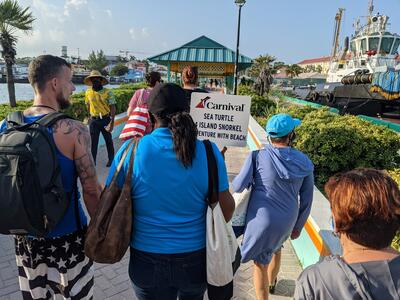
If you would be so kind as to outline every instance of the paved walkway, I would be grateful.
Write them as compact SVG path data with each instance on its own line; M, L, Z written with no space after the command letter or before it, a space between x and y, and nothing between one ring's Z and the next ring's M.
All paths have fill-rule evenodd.
M126 255L121 262L111 265L107 265L95 264L95 281L94 300L113 299L117 300L130 299L136 299L131 286L127 271L129 255ZM18 300L22 299L18 289L17 270L15 263L13 243L11 237L0 235L0 300ZM293 296L295 281L301 271L297 258L290 243L286 241L282 254L282 266L276 290L276 294L271 296L270 299L289 299ZM252 283L252 263L242 264L235 277L234 299L247 300L255 299L254 289ZM231 181L238 172L247 154L248 150L239 148L230 148L227 152L226 157L229 180ZM105 168L106 158L105 146L99 150L98 164L97 168L99 177L102 183L107 175L107 169ZM120 142L116 141L116 148L120 147Z

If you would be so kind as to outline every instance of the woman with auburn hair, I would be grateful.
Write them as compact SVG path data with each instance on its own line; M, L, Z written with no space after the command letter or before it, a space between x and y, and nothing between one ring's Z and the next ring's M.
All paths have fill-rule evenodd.
M198 87L198 68L196 67L190 66L186 66L182 71L182 75L183 87L185 91L186 97L189 103L190 103L191 98L191 94L194 92L207 93L209 92L203 89L199 88Z
M399 228L400 220L400 194L399 187L388 174L377 170L360 168L331 177L325 186L325 190L331 205L334 223L334 231L338 235L343 251L342 256L334 256L326 257L320 262L304 270L298 279L294 299L301 299L399 299L400 293L400 261L399 252L391 248L391 243Z

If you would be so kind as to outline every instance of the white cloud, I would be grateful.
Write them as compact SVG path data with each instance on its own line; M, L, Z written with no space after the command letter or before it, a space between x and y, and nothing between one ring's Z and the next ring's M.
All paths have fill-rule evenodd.
M141 30L141 33L142 37L147 38L149 35L149 31L147 27L143 27Z
M132 39L135 40L136 38L136 32L135 28L130 28L129 31L129 33Z
M105 13L109 16L107 17L112 18L112 14L111 10L107 9L106 8Z
M59 9L55 5L47 3L43 0L33 0L32 3L32 7L36 9L42 14L47 17L52 18L61 18L61 14L59 13Z
M19 35L18 45L24 45L27 47L39 45L43 36L40 30L33 30L31 34L27 34Z
M132 39L134 40L139 39L143 39L149 37L149 31L147 27L144 27L140 29L134 28L133 27L129 29L129 33Z
M60 43L65 41L65 35L64 31L56 29L51 29L50 31L49 29L49 34L50 38L53 42Z
M85 36L89 33L86 31L88 30L83 29L79 30L78 34L81 36Z
M87 0L66 0L66 2L64 6L64 15L69 17L71 9L78 10L87 5Z

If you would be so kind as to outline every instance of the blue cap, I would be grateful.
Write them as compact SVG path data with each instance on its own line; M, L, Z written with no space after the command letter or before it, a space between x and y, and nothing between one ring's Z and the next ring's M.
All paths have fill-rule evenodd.
M266 126L266 132L270 137L274 138L278 138L283 137L287 135L294 130L295 127L299 126L302 122L298 119L294 118L287 114L276 114L269 119Z

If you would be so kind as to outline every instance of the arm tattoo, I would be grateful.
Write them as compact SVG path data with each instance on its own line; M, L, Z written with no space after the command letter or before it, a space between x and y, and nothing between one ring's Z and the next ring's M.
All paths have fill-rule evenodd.
M96 178L96 171L92 155L89 149L89 153L87 153L80 157L75 159L75 163L80 180L82 185L85 185L86 181L93 178Z
M68 119L63 119L55 123L53 127L53 134L58 132L66 136L74 134L69 138L72 138L78 142L84 149L83 154L79 157L75 157L74 159L78 174L82 185L84 185L86 181L93 178L97 178L95 166L92 155L91 150L91 139L87 127L81 123L74 120Z
M79 144L84 146L86 149L88 146L89 150L91 146L90 144L91 142L90 135L88 134L88 130L87 127L83 124L74 120L70 119L63 119L55 123L52 129L54 134L58 132L60 132L65 135L69 135L73 133L76 133L76 138Z

